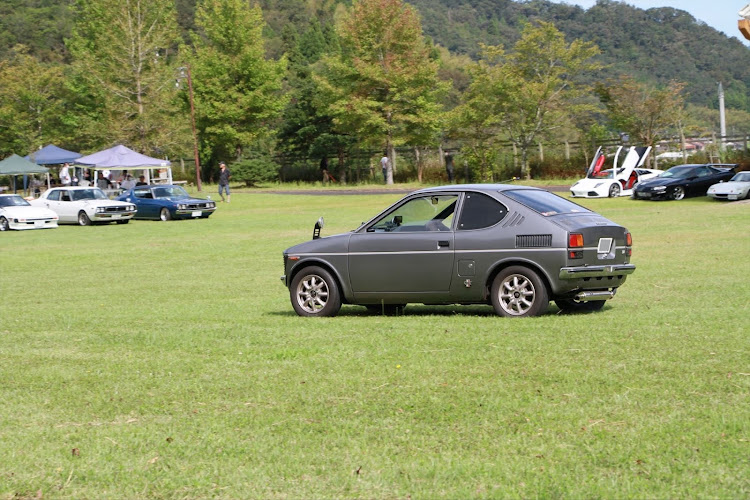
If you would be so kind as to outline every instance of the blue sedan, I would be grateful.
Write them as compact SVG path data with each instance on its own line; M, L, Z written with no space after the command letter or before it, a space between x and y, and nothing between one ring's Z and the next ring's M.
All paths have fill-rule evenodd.
M145 185L134 187L123 192L117 199L123 201L132 202L138 207L134 219L146 219L167 221L173 219L208 218L216 209L215 201L191 197L181 186L173 185Z

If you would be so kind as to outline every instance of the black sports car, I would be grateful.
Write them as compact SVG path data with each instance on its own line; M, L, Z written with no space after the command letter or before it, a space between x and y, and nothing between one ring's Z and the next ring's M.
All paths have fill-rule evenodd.
M731 179L738 164L687 164L673 167L654 178L638 183L633 190L632 199L665 199L680 200L687 196L704 196L711 185Z

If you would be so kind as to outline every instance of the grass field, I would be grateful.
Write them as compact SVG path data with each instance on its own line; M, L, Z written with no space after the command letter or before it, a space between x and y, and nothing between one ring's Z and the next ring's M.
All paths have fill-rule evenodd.
M310 238L316 217L326 216L325 235L350 230L401 196L396 194L344 196L237 194L208 220L168 222L135 221L123 226L73 227L1 234L0 374L0 499L39 498L746 498L750 497L750 204L691 199L678 202L640 202L627 199L587 200L582 203L631 229L637 271L599 314L559 315L553 304L543 317L515 321L494 316L490 307L433 307L410 305L402 317L371 316L362 307L344 306L336 319L306 319L295 316L280 280L283 248Z

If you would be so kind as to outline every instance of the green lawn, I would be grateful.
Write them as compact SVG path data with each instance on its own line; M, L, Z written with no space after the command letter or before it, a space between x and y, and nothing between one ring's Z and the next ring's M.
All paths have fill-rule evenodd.
M750 494L750 204L691 199L678 202L641 202L628 199L584 200L583 204L628 227L633 234L636 272L601 313L586 315L558 315L554 304L543 317L521 320L496 318L489 307L431 307L410 305L402 317L370 316L361 307L344 306L336 319L297 318L281 283L283 248L310 238L316 217L326 216L325 234L347 231L399 198L398 194L339 196L251 194L238 192L208 220L168 222L135 221L123 226L73 227L1 234L0 311L0 498L536 498L747 498Z

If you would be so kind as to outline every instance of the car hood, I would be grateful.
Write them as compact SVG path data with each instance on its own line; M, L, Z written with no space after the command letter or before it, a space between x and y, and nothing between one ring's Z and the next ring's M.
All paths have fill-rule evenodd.
M14 206L10 207L3 207L1 212L8 217L19 218L52 218L57 219L57 214L51 210L42 207L30 206Z
M73 203L75 203L89 207L108 207L117 206L119 207L128 205L132 205L133 203L115 200L80 200Z
M709 190L713 192L727 192L731 190L741 190L747 188L750 184L750 182L742 181L729 181L725 182L712 185Z
M307 241L293 246L286 249L283 253L290 255L297 254L336 252L344 252L348 250L348 245L350 237L352 233L339 234Z
M676 185L684 183L687 179L679 178L669 178L657 177L653 178L639 182L635 189L642 188L650 188L658 186L667 186Z
M570 187L584 187L591 186L592 188L598 185L606 183L611 183L615 181L614 179L605 179L607 178L599 179L584 178L579 180L574 184Z

